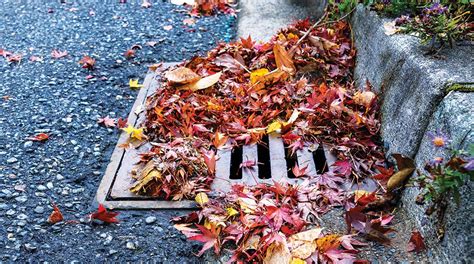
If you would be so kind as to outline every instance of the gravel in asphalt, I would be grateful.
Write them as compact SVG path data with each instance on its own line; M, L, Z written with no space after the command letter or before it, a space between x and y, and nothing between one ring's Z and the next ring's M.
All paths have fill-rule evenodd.
M105 128L96 123L98 118L108 116L115 118L127 116L137 94L127 86L130 78L138 78L142 83L149 64L164 61L180 61L212 48L219 40L228 41L234 37L234 18L224 15L196 19L196 25L184 25L183 20L189 17L182 7L155 1L150 9L141 8L140 1L127 1L126 5L115 1L69 1L65 5L58 1L36 1L2 0L0 4L0 49L23 54L21 63L8 63L5 58L0 59L0 263L21 262L49 262L148 261L175 263L196 263L200 261L192 254L199 251L200 245L190 243L169 224L169 217L184 213L173 211L124 211L119 215L120 223L116 225L89 224L88 214L95 209L90 206L119 134L118 130ZM50 225L45 221L52 210L51 200L59 206L67 222ZM78 62L84 54L96 59L96 70L90 71L81 68ZM128 60L122 54L136 43L141 46L134 59ZM51 138L44 143L26 140L38 133L47 133ZM66 57L59 59L50 58L52 49L69 52ZM42 62L28 60L31 56L42 57ZM146 42L157 42L153 48Z

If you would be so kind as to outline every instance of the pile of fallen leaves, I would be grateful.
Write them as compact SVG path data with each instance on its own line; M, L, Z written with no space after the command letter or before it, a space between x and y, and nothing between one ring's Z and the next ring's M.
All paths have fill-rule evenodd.
M286 183L276 183L273 185L261 184L250 187L238 184L232 186L232 191L220 199L213 199L209 200L205 194L199 194L196 200L202 208L199 212L194 212L186 216L174 219L176 228L182 232L188 239L205 243L199 255L203 254L207 250L213 248L215 253L219 254L224 247L233 248L230 262L249 263L307 263L303 260L312 260L316 263L320 263L347 261L355 261L357 250L353 247L366 245L353 238L353 235L337 235L333 234L323 235L322 228L310 227L301 214L301 207L311 196L315 197L319 195L317 184L311 185L294 186Z
M387 243L391 240L385 235L393 231L388 225L393 217L388 213L396 198L395 192L414 170L413 162L400 155L396 157L399 171L394 174L394 168L388 168L379 137L378 102L368 83L362 90L354 88L352 76L355 57L349 26L344 20L311 25L306 19L283 29L268 42L255 42L249 37L233 43L219 45L204 57L196 57L161 74L163 80L155 93L147 99L145 120L139 132L148 141L150 148L141 154L141 159L132 174L136 181L131 189L135 193L175 200L195 198L201 210L174 220L178 229L190 239L204 242L201 254L212 247L217 254L225 247L233 253L232 261L239 262L294 263L355 261L357 250L353 247L363 245L352 237L357 234L367 239ZM297 185L277 182L252 186L234 185L232 191L211 199L206 196L214 178L218 149L251 144L263 144L262 137L269 134L279 134L294 156L296 151L316 144L325 146L337 157L337 161L322 174L309 176L306 168L297 166L291 169L303 181ZM345 219L348 227L348 235L323 234L321 229L314 226L322 215L337 206L346 209Z
M216 150L224 147L260 143L265 134L279 133L294 155L296 151L314 143L329 145L338 158L336 171L358 181L378 173L377 166L384 166L385 161L378 135L380 124L377 118L378 107L375 94L369 90L359 91L353 87L352 74L355 52L351 45L349 26L344 22L337 22L328 27L312 27L308 20L303 20L283 30L268 43L256 43L249 38L228 44L222 44L210 51L206 57L196 57L180 66L163 74L164 81L154 94L148 98L146 108L145 133L150 142L157 142L162 145L154 145L149 152L142 155L142 165L154 160L155 167L174 162L176 155L163 158L163 146L177 139L189 140L202 154L202 159L189 159L180 161L190 163L207 161L208 170L192 170L183 177L179 169L163 177L157 176L152 179L139 168L137 187L133 191L144 194L169 197L176 199L175 195L182 197L180 186L185 186L203 176L213 177ZM186 152L180 144L172 147L173 152ZM178 187L173 178L183 178ZM198 191L193 189L186 197L195 195Z

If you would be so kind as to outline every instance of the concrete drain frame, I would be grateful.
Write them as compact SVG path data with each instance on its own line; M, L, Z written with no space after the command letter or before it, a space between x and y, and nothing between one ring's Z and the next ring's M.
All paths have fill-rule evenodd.
M295 178L291 170L296 164L301 168L307 166L308 175L318 175L324 172L336 161L336 157L331 154L328 147L315 144L297 151L295 155L291 156L288 149L279 136L271 135L263 137L264 145L249 145L232 148L225 148L216 152L219 158L216 163L216 177L212 185L212 194L219 192L228 192L232 184L241 183L252 185L259 183L267 183L285 181L291 183L296 183L303 180ZM157 198L133 194L128 190L133 182L130 172L139 159L139 154L149 149L149 144L142 145L137 148L125 149L119 146L128 142L128 136L125 132L121 134L112 154L111 160L100 183L94 202L102 204L108 208L117 209L192 209L196 208L195 202L190 200L174 201L162 200ZM144 79L144 86L140 91L128 117L128 123L136 127L142 122L145 117L144 107L148 96L152 95L157 90L159 83L158 74L150 70ZM248 160L257 161L257 165L250 169L240 169L240 164ZM166 63L162 66L166 69L178 63Z

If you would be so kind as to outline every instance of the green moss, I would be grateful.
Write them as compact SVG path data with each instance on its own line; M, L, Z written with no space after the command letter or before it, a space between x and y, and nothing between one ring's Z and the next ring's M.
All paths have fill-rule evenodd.
M472 83L455 83L447 86L446 92L456 91L463 92L474 92L474 84Z

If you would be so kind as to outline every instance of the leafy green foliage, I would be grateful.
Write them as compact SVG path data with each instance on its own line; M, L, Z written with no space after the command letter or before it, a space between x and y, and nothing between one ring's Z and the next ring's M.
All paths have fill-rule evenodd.
M416 180L423 189L422 195L417 198L418 202L429 201L433 201L434 205L442 199L454 198L455 202L459 205L460 201L460 196L459 189L469 180L474 180L474 172L472 166L472 160L474 157L474 144L471 144L468 151L462 150L458 150L448 149L451 153L451 157L447 162L443 162L442 158L436 158L426 165L425 169L428 173L428 175L423 175L417 178ZM431 211L436 208L432 208L428 211Z
M440 4L434 4L429 7L424 8L421 13L413 17L402 17L396 20L398 25L402 26L401 32L412 33L420 38L423 44L430 44L432 50L435 50L437 44L441 48L448 44L453 47L454 42L463 39L472 39L472 33L468 21L470 18L470 12L465 10L465 8L461 5L449 6L444 6Z
M460 201L460 189L466 182L474 180L474 144L469 144L469 151L459 150L447 146L449 139L442 134L432 135L432 142L435 147L444 149L449 151L451 155L448 161L444 162L443 158L438 157L426 164L425 169L428 173L419 177L414 180L423 190L417 198L416 202L422 204L425 202L431 202L426 211L427 216L436 212L437 230L437 235L439 240L443 239L445 232L445 227L444 222L446 210L449 204L449 199L453 199L459 207Z

